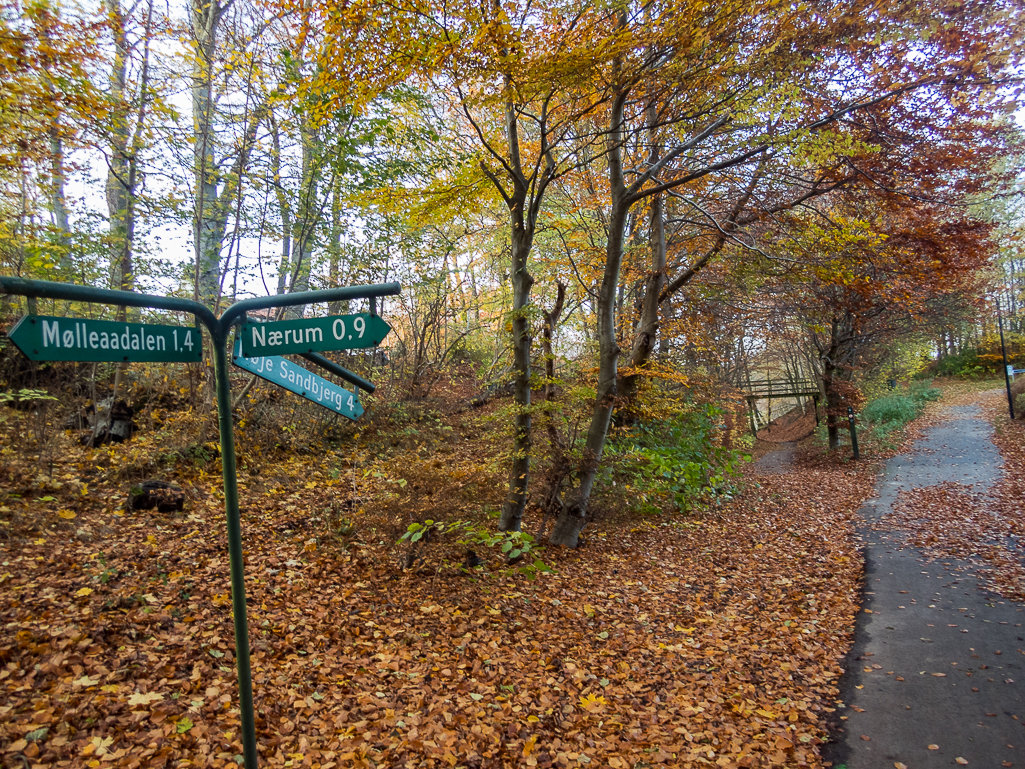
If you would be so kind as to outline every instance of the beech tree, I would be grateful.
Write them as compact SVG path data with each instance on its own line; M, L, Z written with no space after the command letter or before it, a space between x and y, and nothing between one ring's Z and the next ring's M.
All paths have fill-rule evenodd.
M652 302L661 303L687 283L728 246L751 247L759 225L864 177L857 159L870 156L890 135L872 122L874 108L899 103L911 109L930 102L934 138L963 112L973 118L993 107L994 88L1014 75L1005 56L991 56L988 46L1003 46L998 30L1009 32L1013 22L983 3L966 9L962 3L919 9L902 4L850 4L828 10L777 6L700 8L685 3L660 17L628 6L618 11L618 39L630 39L608 59L607 71L615 93L608 112L608 214L606 260L596 305L599 341L598 389L577 486L566 496L551 542L574 546L585 523L587 506L619 391L619 341L616 336L616 294L621 279L628 212L637 203L665 193L678 195L693 211L691 222L705 231L704 237L692 237L687 259L668 275L660 291L645 290L640 317L645 321L634 337L633 368L643 368L651 354ZM631 131L650 133L658 122L672 132L664 150L654 141L627 166ZM905 163L903 169L926 175L926 164ZM653 119L651 101L664 105L661 120ZM658 256L652 273L662 271Z
M69 154L86 143L85 134L92 119L104 113L102 93L91 80L92 68L101 55L97 44L102 23L93 16L74 12L44 0L25 2L6 2L0 5L0 66L6 74L0 83L0 183L2 187L2 230L0 234L5 264L17 274L39 275L58 269L67 276L73 264L71 249L72 233L66 187L70 169Z

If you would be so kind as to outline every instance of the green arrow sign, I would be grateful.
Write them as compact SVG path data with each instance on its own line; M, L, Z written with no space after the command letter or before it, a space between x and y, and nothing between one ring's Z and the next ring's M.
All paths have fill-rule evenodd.
M201 336L198 328L31 315L27 315L21 319L9 333L9 338L30 360L41 361L118 362L200 362L202 354Z
M363 414L364 410L358 399L358 393L351 392L279 356L243 357L241 353L242 345L237 339L233 354L233 364L352 420L356 420Z
M364 348L377 346L392 329L379 315L362 314L335 316L263 323L248 321L241 326L242 353L248 358L264 356Z

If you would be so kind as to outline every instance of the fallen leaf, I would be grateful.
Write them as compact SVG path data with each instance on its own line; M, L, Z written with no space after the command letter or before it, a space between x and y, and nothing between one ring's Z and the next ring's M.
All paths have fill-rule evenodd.
M872 739L868 736L863 734L862 736L861 734L861 740L865 741L869 741Z
M128 703L130 706L147 705L157 701L163 700L164 696L163 694L155 692L150 692L148 693L133 693L129 698Z
M939 746L936 744L928 744L927 749L931 751L938 750L939 750Z
M92 588L84 587L75 592L76 597L84 597L90 595L94 592Z
M967 765L969 762L965 759L962 757L956 757L954 761L960 765Z
M529 756L533 750L536 744L537 739L537 735L532 735L526 742L522 752L523 756Z

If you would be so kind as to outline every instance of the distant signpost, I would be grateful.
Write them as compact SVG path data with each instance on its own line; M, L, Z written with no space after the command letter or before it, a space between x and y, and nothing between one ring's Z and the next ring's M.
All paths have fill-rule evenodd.
M198 328L33 315L23 317L9 333L9 337L16 347L32 361L112 362L200 362L202 355L202 345Z
M280 356L246 357L241 356L241 341L236 341L232 358L234 365L335 412L351 420L356 420L363 414L364 410L358 399L358 392L349 391L312 372Z
M242 354L247 358L280 355L367 348L377 346L392 329L380 316L368 313L270 322L255 322L248 320L241 326Z

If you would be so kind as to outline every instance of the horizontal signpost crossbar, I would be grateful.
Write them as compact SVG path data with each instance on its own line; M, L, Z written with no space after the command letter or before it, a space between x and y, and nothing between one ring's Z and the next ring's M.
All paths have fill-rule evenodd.
M305 353L300 355L319 367L328 371L364 391L368 393L374 393L376 390L376 385L355 373L348 370L327 358L317 353Z

